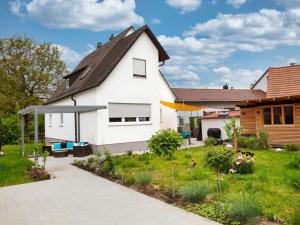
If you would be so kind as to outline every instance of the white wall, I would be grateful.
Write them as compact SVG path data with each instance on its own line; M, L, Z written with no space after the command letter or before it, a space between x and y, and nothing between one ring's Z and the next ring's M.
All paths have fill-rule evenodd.
M266 73L261 79L253 88L254 89L259 90L263 90L261 91L267 92L267 81L268 73Z
M230 118L226 118L228 119L203 119L201 120L202 124L202 136L203 140L207 139L207 130L210 128L220 128L221 130L221 137L223 140L228 138L227 137L224 127L226 122L227 124L230 120ZM240 125L240 120L241 119L237 118L237 124Z
M177 130L177 114L176 110L169 108L163 105L160 105L161 115L160 122L160 129L172 129ZM173 94L165 80L162 76L164 76L160 74L160 100L168 102L174 102L175 98L174 94Z
M98 145L130 142L144 141L148 140L153 133L160 129L160 81L158 51L148 36L144 33L140 37L126 54L109 76L97 89L97 94L98 104L117 103L151 103L151 123L130 125L117 125L109 123L109 119L108 110L98 111L98 134L99 138L97 143ZM146 78L133 77L132 58L137 58L146 60Z
M66 140L70 140L75 141L75 130L74 113L67 113L63 114L64 122L62 126L60 126L60 114L52 114L52 125L53 126L49 127L49 114L45 114L45 137L50 138ZM80 140L84 141L88 141L90 143L97 143L97 112L89 112L87 113L81 113L80 118ZM76 95L74 97L78 105L96 105L96 89L94 88ZM50 104L48 105L74 105L74 102L71 100L71 96L66 98Z
M176 120L176 114L175 110L166 108L160 105L160 100L173 102L175 98L172 93L164 82L159 70L158 50L146 34L144 32L122 59L117 66L100 86L74 96L77 101L77 105L103 105L108 106L108 103L143 103L151 104L151 117L150 122L131 124L126 123L119 125L113 123L109 123L108 109L98 110L97 112L81 113L81 140L87 141L92 144L99 145L115 144L120 143L146 141L150 138L152 134L160 129L164 129L169 128L176 129L177 125ZM46 127L46 137L62 139L74 139L74 116L70 114L66 125L62 128L54 127L51 129ZM133 74L132 58L137 58L146 60L146 78L134 77ZM67 104L74 105L69 96L68 100L63 100L50 105ZM162 108L162 124L161 121L161 115L160 111Z

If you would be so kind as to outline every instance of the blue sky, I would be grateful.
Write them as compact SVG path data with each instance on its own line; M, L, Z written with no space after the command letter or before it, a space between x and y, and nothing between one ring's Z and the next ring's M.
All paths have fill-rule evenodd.
M268 67L283 66L293 63L300 63L300 0L150 0L105 0L101 1L93 0L17 0L5 1L1 0L0 5L0 37L10 37L16 35L24 35L31 37L40 42L50 42L60 48L63 59L71 70L83 56L94 49L97 42L106 42L110 34L119 32L131 25L138 27L144 24L148 24L169 54L171 58L162 69L172 87L201 87L220 88L225 82L236 88L248 88Z

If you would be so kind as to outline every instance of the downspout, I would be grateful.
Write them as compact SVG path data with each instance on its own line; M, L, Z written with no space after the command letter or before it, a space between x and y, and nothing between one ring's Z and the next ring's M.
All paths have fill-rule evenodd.
M74 117L75 127L75 142L77 143L78 142L77 135L77 113L74 113ZM78 105L77 104L76 100L74 99L74 95L71 95L71 99L74 103L74 106Z

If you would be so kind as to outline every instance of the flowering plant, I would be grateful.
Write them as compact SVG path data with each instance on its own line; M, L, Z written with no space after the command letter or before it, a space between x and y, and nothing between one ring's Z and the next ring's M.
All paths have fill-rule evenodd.
M232 173L247 174L253 173L254 171L254 153L250 152L240 152L240 154L234 159L232 167L229 171Z

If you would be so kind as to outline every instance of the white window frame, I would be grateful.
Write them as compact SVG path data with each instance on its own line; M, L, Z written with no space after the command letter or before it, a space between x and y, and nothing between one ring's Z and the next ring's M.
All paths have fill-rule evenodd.
M136 77L140 77L145 78L147 77L147 73L146 64L147 64L145 59L133 58L132 63L133 67L133 76ZM135 63L134 62L136 61L143 62L144 64L144 74L139 74L134 72L135 71L134 67Z
M67 90L70 86L70 81L68 77L65 81L65 86Z

